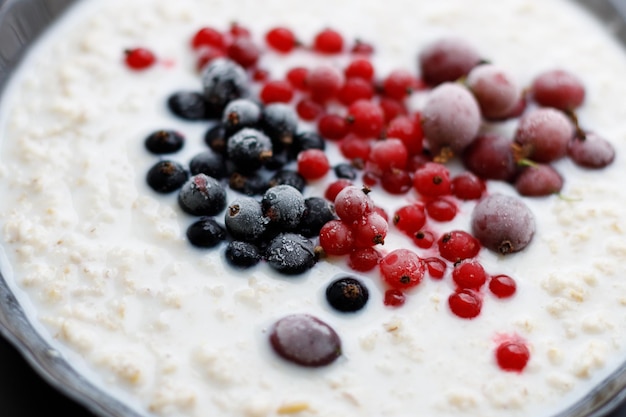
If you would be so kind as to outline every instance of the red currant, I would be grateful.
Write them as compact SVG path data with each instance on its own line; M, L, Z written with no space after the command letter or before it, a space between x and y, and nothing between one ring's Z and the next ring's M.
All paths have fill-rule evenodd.
M446 269L446 263L442 260L438 258L434 257L431 257L424 259L428 272L431 277L435 279L440 279L444 276Z
M530 352L526 344L521 341L505 341L498 346L495 353L497 363L499 367L505 371L520 372L525 368L530 358Z
M296 38L294 34L290 29L282 27L277 27L272 29L266 34L265 38L268 45L277 51L283 53L287 53L292 51L295 47L297 43Z
M154 65L156 61L156 57L149 49L143 48L133 48L125 51L125 60L126 64L130 69L139 71L144 70Z
M405 170L408 159L408 153L402 141L398 139L385 139L387 140L377 141L373 144L369 157L370 167L380 173L393 169Z
M349 267L354 270L360 272L367 272L372 270L379 264L381 257L380 253L375 249L371 247L367 247L365 248L359 248L355 249L350 253L348 263Z
M429 217L436 221L443 222L447 222L452 220L456 217L457 211L457 207L455 203L447 199L439 197L429 201L426 204L426 211Z
M278 102L287 103L291 101L293 97L294 93L293 88L288 82L281 80L274 80L266 83L262 88L260 93L260 97L264 104L268 104Z
M374 90L372 84L368 81L364 79L356 77L352 77L347 79L341 88L338 93L338 97L342 104L348 106L358 100L364 99L367 100L371 99L374 95Z
M360 54L367 55L372 54L374 51L374 46L369 43L357 39L356 43L355 43L351 49L351 52L356 54Z
M247 37L238 37L227 47L227 53L228 57L240 65L245 68L251 68L256 64L260 56L260 50L252 40Z
M465 259L474 258L480 250L480 244L478 240L470 234L464 231L456 230L451 232L443 234L438 241L438 247L440 255L447 260L455 263Z
M413 239L414 243L419 247L423 249L427 249L431 248L434 243L436 238L434 234L430 231L426 230L422 230L414 234Z
M406 299L405 294L401 291L397 289L390 289L385 292L383 304L386 306L393 307L399 307L405 304Z
M344 118L338 115L332 114L326 114L319 119L317 128L319 133L325 138L331 140L339 140L344 138L348 134L349 128Z
M489 283L489 290L498 298L506 298L510 297L514 295L516 291L516 283L514 279L507 275L501 274L492 277Z
M389 192L390 194L394 194L398 195L407 193L412 187L413 181L412 177L407 171L394 168L384 171L381 177L381 185L385 191Z
M351 62L345 69L344 71L346 78L357 77L370 81L374 79L374 68L372 64L368 59L364 58L357 58Z
M455 283L461 288L479 290L485 283L487 279L487 274L481 264L475 260L466 260L456 265L452 272L452 277Z
M386 134L387 138L396 138L401 140L405 146L409 155L421 154L423 149L423 133L421 129L421 125L415 122L413 118L405 115L400 115L392 120L387 127Z
M375 245L384 244L384 239L386 238L388 230L388 223L380 214L373 210L371 213L366 214L363 220L354 224L353 229L353 234L355 241L355 246L360 248L365 247L370 247Z
M349 135L342 140L339 145L340 150L342 154L346 159L355 161L356 160L364 162L368 159L371 151L371 146L369 141L365 141L355 136Z
M422 280L425 273L425 266L422 260L412 251L405 249L396 249L381 259L379 266L383 280L392 288L402 290L411 288L417 286Z
M397 117L401 115L405 115L408 113L406 108L403 103L397 100L391 98L385 97L381 97L379 101L379 105L383 112L384 116L384 120L388 123Z
M412 93L416 88L417 84L417 80L415 76L407 70L399 69L391 72L383 81L383 90L385 95L397 100L402 100Z
M449 306L453 314L461 318L470 319L477 317L480 313L482 308L482 301L480 295L475 291L468 289L461 289L451 295L448 300Z
M334 202L336 198L340 191L349 186L353 185L351 181L347 179L338 179L327 186L324 197L328 200Z
M424 206L420 203L414 203L400 208L394 213L393 222L398 229L411 236L420 231L426 223L426 215L424 210Z
M307 180L315 180L321 178L327 174L330 169L330 165L325 153L319 149L308 149L300 152L297 158L297 171Z
M351 131L360 137L369 138L378 138L381 134L384 122L384 114L381 108L374 102L362 99L356 101L349 106L347 119L351 127Z
M354 245L354 240L351 228L345 223L339 220L331 220L324 225L320 231L319 238L319 243L327 255L345 255L351 252Z
M417 192L424 196L435 197L450 194L451 190L451 183L448 169L444 165L433 162L428 162L416 170L414 176L414 186Z
M196 65L196 70L201 71L209 63L213 61L214 59L221 58L226 56L226 52L224 50L210 47L206 47L201 50L198 55Z
M465 172L453 178L451 182L451 191L454 196L462 200L477 200L483 195L486 189L485 182L475 175L469 172Z
M340 219L348 223L352 223L359 222L373 211L373 202L367 194L367 190L354 186L348 186L341 190L337 195L334 201L335 206L335 210Z
M209 27L204 27L197 31L193 38L191 43L193 48L197 49L205 47L210 47L218 49L225 49L225 42L224 35L217 30Z
M306 121L312 121L318 118L323 112L324 108L318 103L308 98L304 98L298 102L296 106L296 110L300 118Z
M302 67L296 67L287 71L286 76L287 81L295 88L302 91L307 90L307 79L309 75L309 69Z
M327 28L318 33L315 37L313 47L315 51L325 54L336 54L341 52L343 48L343 39L342 35L338 32L332 29Z
M310 71L306 79L306 85L310 92L313 99L319 102L325 102L332 98L336 97L343 83L343 76L336 68L329 66L319 66Z

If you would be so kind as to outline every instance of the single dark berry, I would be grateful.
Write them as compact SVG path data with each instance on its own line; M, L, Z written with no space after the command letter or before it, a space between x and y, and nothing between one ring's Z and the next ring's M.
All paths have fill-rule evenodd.
M246 175L235 171L230 177L229 182L229 186L231 189L250 196L259 195L263 194L269 187L268 182L265 177L257 173Z
M162 193L170 193L180 188L188 179L188 174L182 166L176 162L165 160L157 163L147 172L147 182L150 187L157 192Z
M222 155L215 152L209 149L194 156L190 162L190 171L193 176L201 173L217 179L223 179L227 174L226 164Z
M313 242L299 234L289 233L284 233L278 235L272 239L266 250L266 260L271 267L280 273L287 275L294 275L303 273L313 267L317 261L317 257Z
M334 167L335 174L338 178L342 178L351 180L355 180L357 176L357 169L353 165L346 163L340 163Z
M283 169L290 161L290 157L287 151L284 150L279 152L273 152L271 157L265 160L263 166L266 169L270 171L275 171Z
M259 263L262 258L259 249L253 244L241 241L231 241L225 249L225 255L226 259L230 265L241 268L249 268Z
M237 240L250 241L258 240L266 231L269 220L263 216L261 205L258 201L251 197L242 196L235 199L228 207L225 213L225 225L230 234Z
M197 92L181 91L173 94L169 97L167 103L168 107L173 114L183 119L193 121L219 118L220 112L212 111L211 106L208 106L205 100L205 96L201 93Z
M228 138L227 145L227 155L231 162L235 164L240 171L247 172L255 171L260 168L266 159L272 158L273 150L272 143L266 135L255 129L249 128L245 128Z
M227 137L226 134L226 127L221 123L217 123L217 124L208 129L204 136L204 140L207 145L215 152L221 154L225 154L226 152Z
M336 360L341 354L341 341L336 332L327 324L312 316L304 314L294 314L278 320L271 329L269 340L272 347L277 354L286 360L302 366L311 367L318 367L328 365Z
M207 248L214 247L226 239L226 230L211 217L204 217L191 224L188 228L186 234L188 239L191 244L198 247Z
M156 155L174 153L183 148L185 138L181 133L171 130L158 130L147 137L145 141L145 145L148 151Z
M270 188L266 191L261 202L264 215L269 218L273 225L280 230L292 230L296 229L300 222L305 210L305 199L300 191L289 185L279 185Z
M226 207L226 194L225 189L221 186L217 180L204 174L199 174L192 177L184 184L179 193L178 199L180 207L186 212L192 215L201 216L211 216L220 213Z
M223 58L219 58L212 61L204 70L202 77L202 81L205 101L212 111L218 111L219 109L220 114L229 102L242 97L246 97L249 93L249 86L248 77L244 69L233 61Z
M295 158L299 152L310 149L314 149L325 150L325 142L323 138L317 133L312 131L307 131L298 133L293 137L294 141L290 149L292 157Z
M362 309L368 301L369 293L366 286L357 279L349 277L344 277L334 281L326 288L326 297L329 304L336 310L343 312L355 312Z
M242 98L242 99L233 100L225 107L222 117L222 122L226 129L226 135L230 136L242 129L246 127L256 127L261 117L261 108L257 103L249 99Z
M333 204L322 197L310 197L305 200L305 208L298 230L301 234L307 237L311 237L318 236L323 226L328 222L337 218Z
M306 185L306 181L298 172L291 170L281 170L276 173L269 181L269 186L272 187L279 185L289 185L297 189L298 191L303 192Z
M288 147L292 146L298 123L298 118L292 106L282 103L273 103L264 107L260 125L263 131L272 141L276 149L282 149L282 147Z

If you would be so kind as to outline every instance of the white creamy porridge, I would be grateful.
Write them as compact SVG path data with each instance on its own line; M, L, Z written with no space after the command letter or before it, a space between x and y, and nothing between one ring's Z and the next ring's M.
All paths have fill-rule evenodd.
M626 149L626 108L620 104L626 95L626 54L607 32L581 10L566 1L377 1L349 2L178 0L94 0L81 3L35 47L12 81L2 101L2 150L0 215L6 259L3 271L34 318L77 365L104 387L129 400L136 408L158 415L255 417L291 414L301 416L404 416L416 413L431 416L550 416L572 405L626 359L626 284L623 279L626 254L626 191L622 188ZM323 290L333 278L350 271L342 262L319 262L310 272L295 278L277 276L265 265L241 273L227 266L220 251L193 249L183 236L192 219L177 207L174 196L158 196L145 185L145 173L156 159L143 148L143 139L157 128L173 128L185 133L188 143L176 159L186 163L201 147L207 123L187 123L169 114L164 103L171 92L201 87L187 42L197 29L206 25L224 28L232 21L241 22L259 36L278 23L294 28L301 39L309 39L324 26L336 27L348 37L370 39L378 48L374 60L381 75L394 68L414 69L417 51L429 41L449 33L467 38L488 58L513 72L520 85L527 85L540 70L564 67L583 78L588 95L579 115L582 124L611 139L618 153L614 165L599 171L584 170L563 159L556 165L566 179L563 197L524 199L536 216L537 232L532 244L521 253L501 258L483 249L478 257L488 271L516 277L518 293L510 300L486 299L479 317L463 321L449 312L447 300L454 283L425 279L409 296L405 306L392 310L381 303L384 289L377 274L361 274L372 295L366 309L354 315L335 314L324 300ZM330 366L317 369L300 368L277 357L267 343L267 330L276 320L290 313L310 313L332 325L342 339L343 355ZM522 373L502 372L492 356L499 336L515 334L525 339L531 350L531 361ZM120 50L143 44L171 62L140 73L130 71L121 63ZM453 222L439 225L441 231L468 229L472 203L467 203ZM407 202L375 189L376 201L390 213ZM277 61L270 52L262 57L275 72L284 71L302 57ZM392 231L384 246L386 250L410 245L409 240ZM507 184L489 183L489 192L515 193ZM319 194L331 178L312 184L307 192ZM497 127L510 135L515 122Z

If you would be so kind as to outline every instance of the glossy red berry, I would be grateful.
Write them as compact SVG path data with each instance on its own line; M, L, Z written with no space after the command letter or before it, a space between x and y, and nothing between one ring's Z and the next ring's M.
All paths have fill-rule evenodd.
M372 54L374 52L374 48L372 44L357 39L355 43L352 47L350 51L351 52L355 54L359 54L366 55Z
M374 95L374 88L370 82L362 78L354 77L347 79L341 88L338 93L338 98L342 104L348 106L358 100L364 99L367 100L371 99Z
M287 71L286 76L287 81L295 88L302 91L307 90L307 79L309 75L309 69L302 67L296 67Z
M476 200L480 199L486 190L486 186L483 180L468 171L464 173L460 174L453 178L451 184L451 191L454 196L461 200Z
M376 245L383 245L388 231L388 224L384 217L374 210L370 213L366 214L362 220L353 224L353 234L355 241L355 247L363 248L364 247L370 247Z
M371 150L371 146L369 142L361 139L361 138L352 135L348 135L347 137L342 140L339 145L340 150L343 156L347 159L353 161L358 160L362 162L366 161L369 157Z
M492 277L489 283L489 290L498 298L506 298L510 297L514 295L516 291L516 283L514 279L507 275L501 274Z
M277 102L287 103L291 101L294 95L293 87L287 81L279 80L274 80L266 83L262 88L260 92L260 96L261 100L264 104L276 103Z
M156 57L153 52L148 49L144 48L134 48L125 51L125 60L126 64L130 69L138 71L144 70L154 65L156 61Z
M374 67L369 59L363 58L357 58L348 64L344 71L346 78L358 77L363 79L369 81L373 80L375 72Z
M434 199L430 200L426 203L426 212L430 218L436 221L443 222L447 222L453 220L456 216L458 210L456 204L450 200L445 198L439 197Z
M422 280L425 273L425 266L422 260L412 251L405 249L398 249L391 252L381 260L379 266L384 282L392 288L400 290L408 289L417 286Z
M432 247L436 239L434 233L428 230L422 230L414 234L413 239L414 243L419 247L423 249L428 249Z
M407 171L399 169L393 168L383 172L380 178L380 182L383 189L389 193L398 195L405 194L412 188L413 180L411 175Z
M446 269L446 263L442 260L436 257L430 257L424 259L428 272L431 277L435 279L440 279L444 276Z
M449 170L444 165L433 162L428 162L416 170L414 176L414 186L417 192L424 196L431 197L446 195L450 194L451 190L451 184Z
M251 68L256 64L260 56L260 51L256 44L249 38L241 36L234 39L234 40L227 48L227 53L228 57L240 65L245 68Z
M480 242L470 234L461 230L456 230L443 234L438 241L438 247L440 255L447 260L455 263L465 259L473 258L480 252Z
M448 303L452 313L461 318L472 319L476 317L480 314L482 307L482 299L478 293L469 289L461 289L452 294L448 299Z
M292 51L295 47L297 43L296 38L294 34L290 29L283 27L276 27L267 32L265 38L268 45L273 49L279 52L283 53L287 53Z
M345 255L351 252L354 245L354 240L351 228L345 223L339 220L331 220L324 225L320 231L319 238L319 242L325 253L329 255Z
M385 139L387 140L377 141L372 145L369 157L369 167L378 172L383 173L392 169L404 170L406 167L408 159L408 153L402 141L398 139Z
M349 131L349 127L344 117L334 114L327 114L319 118L318 125L318 132L325 138L331 140L338 140L343 139L347 135Z
M367 272L372 270L379 264L381 257L380 253L375 249L371 247L367 247L363 248L357 248L352 251L349 256L348 265L353 270L360 272Z
M488 276L483 267L477 260L466 260L455 265L455 266L452 272L452 277L454 281L459 288L479 290L486 282Z
M385 306L392 307L399 307L405 304L406 299L405 294L401 291L397 289L390 289L385 292L384 296L384 300L383 302Z
M376 138L380 137L384 123L384 114L381 108L375 103L371 101L362 99L352 103L348 109L348 113L347 120L351 127L351 131L360 137L369 138Z
M206 47L210 47L222 50L225 46L225 42L224 35L219 31L213 28L209 27L204 27L197 31L193 37L191 43L193 49L198 49Z
M423 147L423 133L420 124L415 122L415 119L406 115L399 115L388 124L386 131L387 138L396 138L401 140L405 146L409 155L421 154Z
M306 85L313 99L322 103L336 97L339 92L344 81L343 76L337 69L331 66L320 66L311 70L308 74L306 80Z
M334 202L336 198L340 191L349 186L354 185L350 180L341 178L329 184L326 189L324 197L329 201Z
M367 194L367 190L354 186L349 186L342 189L337 195L334 201L335 206L335 210L340 219L350 224L360 222L373 211L373 202Z
M318 118L324 111L324 107L318 103L308 98L304 98L297 103L296 107L296 111L301 119L308 121L312 121Z
M314 180L319 179L326 175L330 169L330 164L326 155L321 149L307 149L299 153L297 159L297 171L307 180Z
M415 203L401 207L394 213L393 220L393 224L401 231L411 236L420 231L424 226L426 222L426 216L424 206L420 203Z
M379 101L379 105L383 111L384 117L385 122L388 123L397 117L401 115L407 115L408 112L404 104L400 101L387 97L381 97Z
M313 45L314 50L320 53L327 54L336 54L340 53L343 49L343 45L344 41L342 35L338 32L332 29L328 28L318 33L315 37Z
M516 340L514 341L506 341L501 343L497 348L495 354L496 360L500 368L505 371L518 372L523 371L530 359L530 351L524 342Z
M383 81L383 93L387 96L397 100L402 100L409 96L417 87L418 82L415 76L409 71L403 69L399 69L391 72Z

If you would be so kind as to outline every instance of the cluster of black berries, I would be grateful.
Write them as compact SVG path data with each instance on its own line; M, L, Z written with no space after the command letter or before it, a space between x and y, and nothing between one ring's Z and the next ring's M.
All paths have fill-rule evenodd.
M168 106L174 114L187 120L213 120L217 122L206 132L205 140L209 148L191 159L188 169L174 160L161 160L147 172L148 185L160 194L178 191L178 204L188 214L201 217L188 227L187 236L192 244L199 247L213 247L226 240L230 240L225 252L227 260L232 264L241 267L251 267L264 258L271 267L284 274L298 274L312 267L317 260L314 243L309 239L318 235L321 228L326 222L335 218L333 204L320 197L304 198L302 192L306 184L305 179L294 170L287 169L287 164L296 159L299 152L306 149L324 149L324 140L315 132L297 132L298 119L292 108L284 104L272 104L263 106L249 98L247 74L241 67L231 61L219 59L211 63L202 75L204 92L177 92L168 99ZM180 132L162 130L151 134L144 143L150 152L161 155L177 152L184 146L184 137ZM242 194L228 204L226 187ZM225 210L223 223L215 219ZM261 196L260 202L255 196Z

